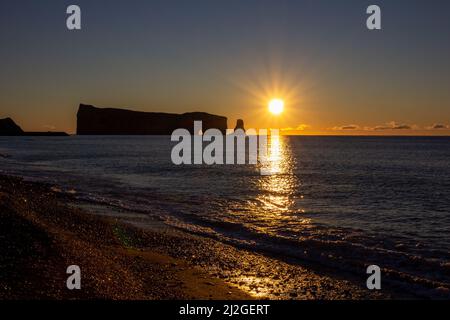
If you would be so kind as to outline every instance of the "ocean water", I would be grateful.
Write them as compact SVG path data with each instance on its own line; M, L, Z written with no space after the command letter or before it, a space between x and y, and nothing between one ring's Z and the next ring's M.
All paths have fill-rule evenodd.
M122 136L106 137L73 136L69 137L0 137L0 155L0 173L20 175L35 180L53 183L64 191L74 193L80 200L108 205L152 216L178 228L216 238L221 241L294 261L310 261L366 277L365 268L372 264L379 265L396 285L425 290L450 288L450 137L281 137L272 143L271 167L276 174L262 176L257 165L175 166L170 156L173 145L169 136L151 137Z

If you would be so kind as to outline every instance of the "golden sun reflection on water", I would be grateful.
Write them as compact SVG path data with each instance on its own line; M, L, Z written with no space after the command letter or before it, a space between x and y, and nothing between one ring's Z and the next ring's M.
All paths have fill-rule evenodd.
M261 192L258 201L263 204L262 210L266 212L273 212L276 214L281 214L292 209L295 201L295 194L300 190L295 190L298 186L296 177L294 174L295 161L290 147L286 137L275 135L269 137L268 142L268 156L266 161L263 165L265 171L270 174L261 176L258 186Z
M289 137L270 135L267 141L267 156L259 162L258 175L252 175L250 188L252 193L244 205L240 204L232 214L252 232L255 237L243 238L247 245L263 246L269 244L273 249L280 245L280 254L284 253L283 240L301 239L303 230L308 230L312 225L312 220L304 214L302 185L297 174L297 157L301 156L298 152L294 154L292 145L293 141ZM276 267L274 261L265 260L267 264L252 260L243 265L242 270L236 274L230 273L229 277L234 285L258 299L289 299L302 296L302 280L296 277L292 277L292 272L283 272L284 266ZM282 240L273 242L272 239ZM262 171L266 175L260 175ZM292 249L288 245L287 250Z

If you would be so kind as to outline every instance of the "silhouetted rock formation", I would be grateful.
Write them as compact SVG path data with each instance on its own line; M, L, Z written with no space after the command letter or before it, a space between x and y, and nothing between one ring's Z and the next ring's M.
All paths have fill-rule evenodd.
M24 132L11 118L8 118L4 119L0 119L0 136L68 136L68 134L64 132Z
M236 125L235 129L233 130L243 129L241 130L245 131L244 125L244 121L242 119L238 119Z
M5 136L19 136L24 134L23 130L10 118L6 118L4 119L0 119L0 135Z
M202 121L203 132L212 128L218 129L225 134L227 127L227 118L225 117L199 112L179 114L144 112L140 112L121 109L107 108L98 108L88 105L80 104L77 116L77 135L171 135L173 131L179 128L183 128L189 130L193 135L194 121Z

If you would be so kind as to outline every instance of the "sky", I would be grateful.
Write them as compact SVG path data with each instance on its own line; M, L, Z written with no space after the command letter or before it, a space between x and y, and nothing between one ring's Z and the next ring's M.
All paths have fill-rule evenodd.
M91 104L101 107L124 107L141 111L182 112L203 111L228 117L229 127L233 127L237 119L243 119L247 128L281 128L287 133L310 134L331 134L450 135L450 2L446 0L341 0L188 0L80 0L0 1L0 118L11 117L26 131L76 131L76 112L80 103ZM368 30L366 26L366 8L373 3L379 5L382 11L382 30ZM66 8L72 4L79 5L82 13L82 30L69 31L66 26ZM285 111L278 117L267 112L267 103L272 97L285 99Z

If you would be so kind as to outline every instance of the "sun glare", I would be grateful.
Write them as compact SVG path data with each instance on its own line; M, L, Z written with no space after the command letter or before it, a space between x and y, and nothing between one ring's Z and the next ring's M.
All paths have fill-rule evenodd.
M281 114L283 112L284 108L284 101L280 99L272 99L269 103L269 110L272 114L277 115Z

